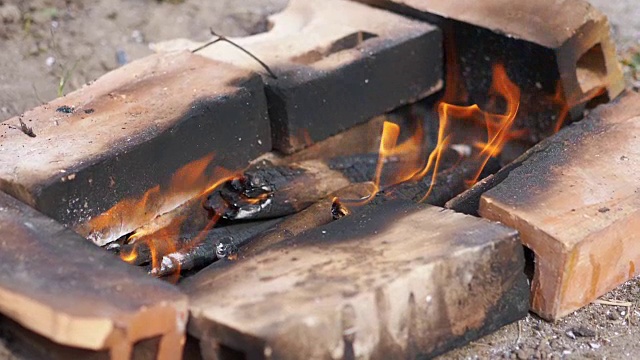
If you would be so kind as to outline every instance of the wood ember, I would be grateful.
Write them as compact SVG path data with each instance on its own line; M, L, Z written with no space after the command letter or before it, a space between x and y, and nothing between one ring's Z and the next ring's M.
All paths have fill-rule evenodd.
M477 338L527 314L529 293L525 276L523 251L516 232L501 225L423 204L389 202L305 233L231 266L206 268L180 285L190 298L191 319L188 332L199 339L203 358L216 359L224 349L231 349L249 358L403 358L432 357L454 347Z
M534 147L518 160L516 164L498 176L502 179L480 197L480 215L519 229L523 243L535 253L535 271L532 284L532 310L545 319L555 320L593 301L598 297L639 273L640 253L637 238L640 228L640 171L640 94L630 91L609 105L598 107L584 120L569 127Z
M316 160L309 160L286 165L276 166L270 163L259 164L245 171L242 176L226 183L221 188L210 195L205 204L206 208L221 214L225 218L234 220L272 218L293 214L309 206L332 192L336 191L352 183L365 182L374 179L379 158L378 154L363 154L334 158L326 161ZM403 166L403 160L399 158L394 158L385 160L385 165L390 167Z
M418 202L422 201L431 205L442 206L457 195L465 191L468 187L468 181L474 178L483 165L479 159L466 158L437 173L434 179L431 172L419 180L412 180L394 185L382 190L376 197L373 203L380 203L394 199L399 199L410 200ZM491 158L484 167L481 173L480 179L499 170L499 165L497 159Z
M271 218L289 215L305 208L324 196L351 183L340 171L332 170L324 161L310 160L304 162L283 166L274 166L267 164L246 170L240 178L229 181L207 198L205 205L208 209L220 214L225 218L235 220Z
M0 191L0 312L22 326L58 344L95 351L104 350L108 351L112 359L130 359L134 344L141 340L159 336L158 358L180 358L184 341L184 330L187 320L187 298L172 286L156 279L149 277L87 241L69 229Z

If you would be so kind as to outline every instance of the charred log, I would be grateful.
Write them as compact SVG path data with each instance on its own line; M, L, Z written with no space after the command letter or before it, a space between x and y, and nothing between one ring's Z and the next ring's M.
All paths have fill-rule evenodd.
M206 208L220 214L227 219L233 220L273 218L293 214L309 206L334 191L353 183L370 181L375 178L379 158L379 154L362 154L334 158L326 161L320 160L310 160L287 165L275 166L269 163L260 164L248 170L239 178L227 182L217 191L210 195L205 204ZM384 166L381 176L383 184L386 176L393 176L398 170L407 166L407 160L399 157L384 158ZM448 149L443 157L443 166L447 167L459 161L461 156L454 150Z
M372 180L375 176L378 159L378 154L364 154L335 158L327 161L315 160L310 160L288 165L276 166L269 163L258 165L244 172L243 176L228 182L210 196L205 203L205 207L221 214L224 218L233 220L274 218L289 215L300 211L333 192L353 183L363 182ZM400 159L394 158L386 161L401 163Z
M350 185L331 194L318 202L295 214L283 219L274 219L257 223L251 223L227 226L209 231L204 240L193 246L188 246L181 250L167 255L163 257L158 267L151 270L151 274L157 276L166 276L178 272L206 266L218 259L239 257L243 258L254 255L277 243L340 218L349 214L349 209L341 203L340 199L361 199L370 195L374 188L373 183L359 183Z
M348 215L350 212L348 203L342 200L354 200L362 202L362 200L371 195L375 188L374 184L370 182L363 182L350 185L333 193L302 211L289 217L283 221L277 224L270 230L252 239L248 242L247 246L241 249L238 254L240 258L250 257L266 249L275 244L304 232L324 225Z
M235 220L272 218L284 216L295 213L309 206L322 197L351 183L341 172L333 170L323 161L311 160L286 166L275 166L268 164L257 166L244 172L243 176L225 183L219 190L210 195L204 206L225 218Z
M417 201L422 201L432 205L442 206L448 201L464 191L468 188L468 181L474 178L479 170L482 169L479 179L485 177L499 170L499 163L497 159L491 158L484 167L480 160L470 158L463 160L456 165L440 172L436 175L435 179L429 174L421 179L416 181L409 181L389 187L381 191L372 202L374 204L385 202L392 199L399 199Z
M201 268L206 266L218 259L233 253L249 239L269 229L283 219L272 219L264 221L236 224L231 225L214 229L206 232L202 241L195 244L188 244L178 251L172 252L163 256L157 267L151 269L150 274L161 277L183 271ZM192 239L198 235L195 233Z

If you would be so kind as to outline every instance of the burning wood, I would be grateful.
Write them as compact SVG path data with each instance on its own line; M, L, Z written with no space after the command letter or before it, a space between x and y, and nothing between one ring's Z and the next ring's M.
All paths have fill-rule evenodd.
M379 154L367 154L335 158L328 161L310 160L287 165L275 166L269 163L259 165L245 171L241 177L230 180L208 198L205 204L206 208L220 214L226 219L237 220L271 218L289 215L300 211L333 192L352 183L369 181L375 178L379 160ZM396 166L402 166L402 159L396 158L385 158L384 164L391 167Z
M151 274L157 276L166 276L178 272L206 266L218 259L227 258L244 258L252 256L273 245L304 232L313 229L349 214L349 210L340 201L361 201L371 195L375 188L373 183L359 183L350 185L333 193L327 197L299 212L286 218L247 224L230 225L208 231L204 236L204 240L200 241L195 240L191 246L186 246L179 251L164 256L158 267L151 270Z
M351 184L350 185L333 193L302 211L294 215L275 225L271 230L251 239L246 246L239 251L239 257L244 259L255 255L276 244L293 237L341 218L350 214L350 204L358 205L373 195L375 191L375 184L368 182Z
M444 206L445 203L464 191L469 187L469 182L473 180L480 168L481 170L480 180L481 179L500 170L496 159L490 160L486 166L480 160L469 158L471 159L465 159L447 169L436 173L434 177L432 173L419 180L413 180L394 185L387 188L380 192L374 201L378 203L384 202L393 199L401 199L427 203L433 205L440 206Z
M295 213L305 208L326 195L349 184L349 180L340 172L331 169L324 161L309 160L301 163L275 167L270 164L261 165L245 171L241 177L228 182L210 196L205 203L206 207L228 219L255 219L279 217Z
M261 252L231 266L209 267L181 283L182 290L189 295L192 318L189 324L189 332L200 340L202 352L214 358L222 346L259 358L267 352L271 358L403 358L432 357L464 342L469 341L528 314L528 285L523 272L524 260L516 232L501 225L425 205L395 202L388 202L289 239L276 249Z
M218 259L223 258L234 252L248 240L270 229L274 224L283 220L279 219L275 219L254 223L234 224L227 226L216 228L205 232L193 234L189 239L191 241L183 243L178 251L167 253L161 259L157 267L152 267L150 274L160 277L170 275L184 271L201 268L206 266ZM152 260L148 257L147 262Z
M555 320L591 302L617 285L638 274L640 261L640 248L637 235L640 228L640 174L640 94L629 92L612 104L596 108L587 118L567 128L537 145L516 161L514 166L501 171L492 188L484 193L480 199L480 215L519 229L523 243L535 253L535 272L532 283L532 310L544 318Z

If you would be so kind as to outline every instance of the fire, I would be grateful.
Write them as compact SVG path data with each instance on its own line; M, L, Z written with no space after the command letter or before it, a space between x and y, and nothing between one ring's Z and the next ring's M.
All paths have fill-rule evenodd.
M105 244L115 240L121 235L135 230L135 224L147 223L158 215L166 212L176 207L187 199L197 195L200 190L207 184L209 178L205 171L215 157L211 154L190 163L179 169L172 177L169 184L165 189L158 185L150 189L140 198L130 198L122 200L100 215L95 217L77 229L82 234L99 245Z
M424 146L424 131L421 123L418 123L417 127L411 137L399 144L398 140L400 136L400 125L389 121L384 121L382 133L378 153L378 157L373 184L370 195L362 199L334 199L336 203L342 202L347 202L352 206L360 206L370 202L381 189L391 185L407 181L415 177L416 173L420 170L423 159L422 153ZM385 165L388 161L393 161L393 159L399 159L404 166L388 174L383 172Z
M196 245L204 239L206 232L210 230L216 225L220 218L220 214L214 214L201 229L196 229L197 234L195 237L184 242L180 240L181 232L181 228L188 219L186 216L174 216L169 223L157 229L151 229L144 227L138 229L128 237L128 242L144 245L148 247L151 255L151 263L152 269L156 269L160 267L160 262L163 255L175 252L181 250L186 250ZM210 162L208 159L200 159L189 164L177 172L175 178L183 177L187 180L180 185L183 189L191 189L191 187L185 187L185 185L190 185L196 187L200 187L200 190L194 198L199 205L203 202L207 195L224 183L237 177L238 175L220 167L216 167L214 173L214 180L207 183L203 178L204 171ZM135 250L130 253L122 253L120 256L122 260L131 263L135 262L139 253ZM200 169L199 176L195 176L196 174L188 172L189 169ZM175 273L179 274L179 270Z
M562 82L558 81L554 95L550 99L551 103L555 105L559 108L553 133L557 133L564 125L569 114L569 109L577 105L586 103L606 93L606 86L597 87L589 91L585 94L573 104L570 104L566 99L564 95L564 90L562 86Z
M433 172L431 185L423 200L425 200L433 188L437 176L441 153L446 146L450 135L444 135L452 119L472 120L477 123L483 123L487 133L485 139L473 141L473 145L480 151L474 156L478 161L479 165L474 177L467 180L467 185L470 186L476 183L490 158L499 155L508 141L521 136L522 132L512 130L519 107L520 99L520 90L509 78L503 64L497 63L493 69L493 77L490 91L491 99L490 104L495 104L498 97L504 100L505 106L505 114L497 114L481 110L477 104L469 106L460 106L442 102L438 105L438 111L440 123L438 143L429 158L437 157L433 163L428 163L424 170L423 175L433 166Z
M213 171L207 171L210 167L215 155L211 154L194 161L177 170L166 187L158 185L151 188L138 198L124 199L102 214L88 221L80 231L84 230L92 240L107 243L114 240L124 234L133 231L126 240L128 244L135 244L131 251L124 251L119 255L122 260L134 264L141 255L141 247L147 248L151 258L151 266L156 269L161 263L162 255L177 251L183 242L179 238L181 234L181 228L188 219L188 215L169 216L166 222L157 220L158 224L138 227L139 224L148 224L155 218L176 208L187 201L197 201L200 205L208 194L224 183L238 176L236 172L233 172L221 167L213 167ZM220 216L215 216L198 230L198 235L193 239L189 239L188 246L193 246L203 239L204 233L214 227Z
M433 149L426 158L426 164L421 156L414 156L413 161L409 161L405 167L395 173L391 179L386 179L388 183L383 183L381 176L386 160L394 156L406 158L412 154L420 153L424 148L423 139L425 135L420 125L410 138L399 144L400 127L396 124L389 122L384 123L379 152L379 158L374 181L377 191L386 186L410 180L419 180L431 173L430 187L423 200L427 198L436 182L444 152L458 135L452 127L453 121L464 121L482 125L485 130L486 134L469 142L475 146L476 150L472 156L477 160L478 168L473 177L466 180L469 187L477 181L490 158L499 155L508 141L522 137L525 131L512 129L518 112L520 100L520 90L509 78L503 64L495 64L493 71L493 79L490 93L492 97L489 106L493 107L501 100L504 104L505 109L503 113L494 113L483 110L476 104L468 106L455 105L444 100L438 103L437 108L439 119L439 125L437 141ZM455 97L452 92L445 90L444 99ZM448 79L455 81L452 74L448 73Z

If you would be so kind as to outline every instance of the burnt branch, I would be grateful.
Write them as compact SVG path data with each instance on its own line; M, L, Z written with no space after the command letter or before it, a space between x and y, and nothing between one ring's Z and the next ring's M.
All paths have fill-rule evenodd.
M224 36L216 33L211 27L210 29L211 35L215 36L218 38L204 44L196 49L192 50L192 53L195 53L203 49L215 44L219 42L225 42L235 47L243 52L249 56L261 65L268 73L272 78L277 79L277 77L274 72L270 69L268 65L261 60L256 56L241 46Z
M178 251L170 253L162 257L159 266L150 270L150 274L156 276L161 277L171 275L180 272L204 267L219 259L233 254L251 238L270 229L275 224L282 220L280 219L274 219L265 221L233 225L214 229L207 232L204 238L201 242L185 247ZM198 236L194 233L192 237Z
M221 188L210 195L205 203L205 208L213 211L230 220L249 220L280 217L299 212L332 192L348 185L352 182L339 171L332 170L325 161L312 160L283 166L275 166L269 163L258 165L245 171L241 177L227 182Z

